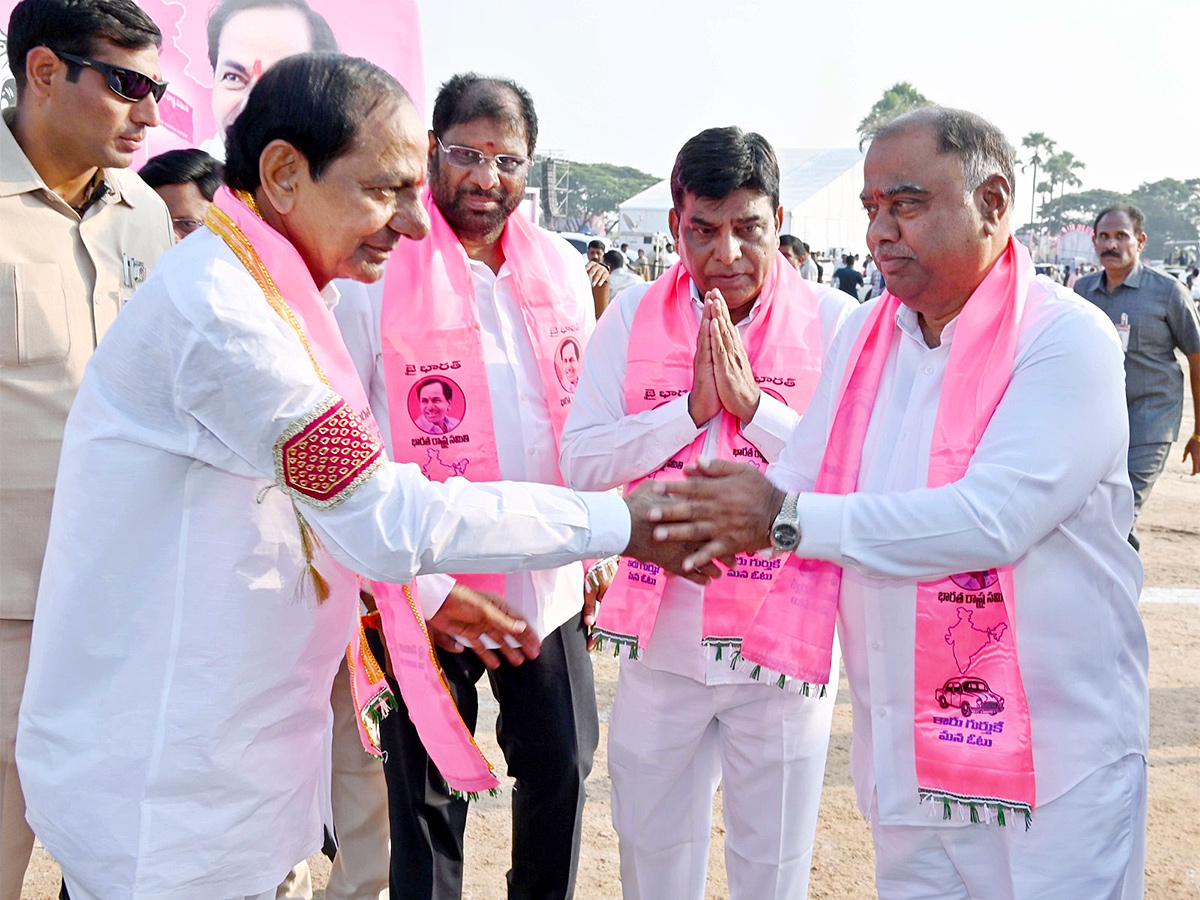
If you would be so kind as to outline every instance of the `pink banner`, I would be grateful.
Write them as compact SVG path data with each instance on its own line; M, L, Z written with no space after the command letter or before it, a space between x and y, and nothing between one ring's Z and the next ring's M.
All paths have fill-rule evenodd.
M330 34L339 51L369 59L395 76L411 94L419 111L424 115L424 76L417 0L308 0L308 12L302 8L304 0L283 0L272 6L270 0L248 7L246 0L141 0L140 4L164 34L161 52L162 74L171 85L159 106L163 125L149 132L144 157L133 162L137 169L148 157L171 149L199 147L222 154L219 136L236 115L261 73L284 56L313 49L330 49ZM220 15L224 6L238 9L227 16L211 49L207 40L210 12ZM7 38L7 22L17 0L0 0L0 22ZM1 89L11 78L6 65L0 76Z

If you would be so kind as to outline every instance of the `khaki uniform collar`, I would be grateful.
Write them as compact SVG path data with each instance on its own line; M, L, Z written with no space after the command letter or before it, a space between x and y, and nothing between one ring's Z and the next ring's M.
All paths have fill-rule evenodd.
M16 113L15 107L3 110L3 125L0 129L0 198L30 192L43 191L48 194L52 193L17 142L11 129ZM125 179L131 176L122 170L106 168L101 170L101 176L110 190L97 203L123 202L130 207L136 206L134 199L123 189Z

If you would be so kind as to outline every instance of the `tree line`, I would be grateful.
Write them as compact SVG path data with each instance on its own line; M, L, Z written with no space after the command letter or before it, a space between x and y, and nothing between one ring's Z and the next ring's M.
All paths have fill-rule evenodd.
M1037 233L1055 234L1071 224L1091 225L1099 210L1114 203L1133 203L1146 213L1148 237L1145 256L1156 259L1175 258L1183 244L1196 241L1200 235L1200 178L1182 180L1171 178L1141 184L1130 193L1101 189L1068 192L1083 185L1080 175L1087 165L1071 151L1058 149L1056 140L1038 130L1022 137L1021 148L1013 148L1022 170L1031 174L1030 205L1030 229ZM630 166L560 160L569 170L565 215L573 222L583 222L595 215L602 215L610 225L615 223L619 204L660 180L657 177ZM861 146L875 129L901 113L933 103L909 82L899 82L886 89L857 127ZM531 187L544 188L540 156L530 170L528 182Z
M1069 150L1057 150L1057 142L1042 131L1034 131L1022 137L1022 149L1013 148L1022 170L1031 172L1030 211L1030 229L1037 233L1054 234L1073 223L1091 226L1099 210L1115 203L1132 203L1146 214L1148 238L1144 254L1151 259L1175 259L1184 245L1197 243L1200 232L1200 178L1182 180L1169 178L1143 183L1129 193L1103 189L1092 189L1068 193L1068 189L1083 186L1079 175L1086 167L1084 162ZM908 82L898 82L886 90L859 124L860 143L865 141L874 129L904 112L931 104L930 100Z

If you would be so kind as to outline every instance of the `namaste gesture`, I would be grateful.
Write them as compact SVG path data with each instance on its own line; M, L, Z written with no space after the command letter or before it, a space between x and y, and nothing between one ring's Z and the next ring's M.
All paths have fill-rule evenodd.
M698 428L725 409L738 418L743 425L750 423L757 409L761 392L756 383L740 334L731 318L729 308L720 290L714 289L706 293L694 360L693 386L689 396L689 413Z

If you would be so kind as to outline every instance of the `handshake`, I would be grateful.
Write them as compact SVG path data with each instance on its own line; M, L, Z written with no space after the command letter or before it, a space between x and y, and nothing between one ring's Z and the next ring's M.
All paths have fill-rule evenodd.
M659 565L668 571L702 585L721 575L715 560L732 567L735 554L769 546L771 527L782 505L784 493L773 486L758 470L748 465L716 460L686 468L687 480L664 482L646 481L625 499L632 519L631 539L622 554ZM452 589L440 609L426 622L431 638L450 653L471 648L490 669L499 666L503 659L513 666L540 654L540 639L496 594L475 591L459 584ZM582 616L585 627L595 623L596 605L604 593L604 587L586 589Z
M625 499L632 518L632 535L623 555L658 564L673 573L702 585L721 575L715 561L732 568L736 553L756 550L769 546L772 523L780 511L785 495L752 466L720 460L702 461L686 469L687 480L666 482L646 481Z

